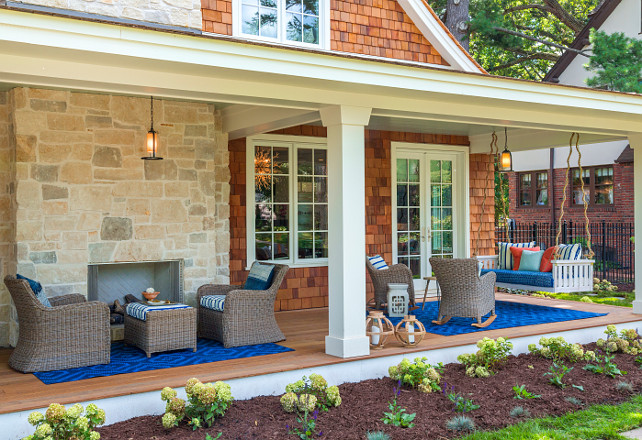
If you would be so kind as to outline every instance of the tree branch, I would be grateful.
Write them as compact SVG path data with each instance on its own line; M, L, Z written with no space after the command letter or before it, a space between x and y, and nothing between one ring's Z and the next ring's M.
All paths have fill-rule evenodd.
M537 9L553 13L552 12L549 8L544 5L538 4L526 4L524 5L520 5L508 8L504 11L504 15L507 15L513 12L521 11L522 10Z
M534 37L523 33L508 29L499 27L493 27L494 30L516 36L529 40L533 41L538 42L545 45L558 48L563 50L567 50L584 56L589 57L584 51L569 47L545 40Z
M532 31L549 38L554 39L560 38L560 35L555 33L549 32L531 27L528 26L516 25L516 29L523 31ZM561 43L566 46L570 46L571 42L569 42L565 40L561 40ZM557 29L559 30L557 31L561 33L561 30Z
M490 72L500 70L506 68L523 63L527 61L536 60L538 59L550 61L556 61L551 59L547 56L551 54L544 54L534 53L513 60L498 66L496 66L486 69Z
M522 49L514 48L508 48L507 51L523 57L531 57L531 59L539 59L551 61L556 61L559 59L559 55L554 53L546 52L529 52Z
M562 22L572 29L576 35L583 29L584 23L576 18L562 7L557 0L541 0L551 9L550 12L558 18Z

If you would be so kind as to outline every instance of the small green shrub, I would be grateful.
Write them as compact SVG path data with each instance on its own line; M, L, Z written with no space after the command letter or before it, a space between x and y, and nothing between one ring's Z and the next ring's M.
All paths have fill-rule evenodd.
M565 400L570 403L577 406L583 406L584 404L582 400L577 398L573 396L569 396L565 397Z
M459 393L454 393L454 387L450 387L449 391L445 386L444 390L444 394L454 405L454 411L464 413L474 410L478 409L481 407L474 403L472 399L467 399Z
M581 345L576 343L572 344L565 341L563 337L542 337L539 342L541 348L538 348L535 344L531 344L527 347L532 354L539 355L547 359L551 359L555 362L566 361L573 362L577 362L583 359L587 360L591 360L591 352L585 353Z
M599 338L596 345L608 353L613 353L620 352L633 355L642 354L642 340L636 330L632 329L626 329L621 331L619 335L618 335L616 327L613 325L609 325L604 333L608 336L606 340Z
M620 392L624 392L632 394L634 391L634 389L631 383L623 381L621 381L616 384L616 390Z
M527 391L525 385L516 385L512 388L515 394L514 398L517 399L532 399L539 398L542 396L540 395L536 395Z
M612 360L614 359L615 355L605 355L601 358L598 354L595 359L596 364L588 364L582 369L592 372L596 374L603 374L612 378L623 375L627 374L626 370L622 372Z
M76 404L67 409L63 405L56 403L51 403L43 416L41 412L32 412L28 417L28 421L31 425L36 427L34 434L24 437L23 440L96 440L100 439L100 434L92 429L105 422L105 413L94 404L89 404L85 410L81 404Z
M513 347L513 343L501 337L496 340L485 338L477 342L478 351L474 353L463 354L458 356L458 361L462 363L466 369L466 375L473 377L487 377L495 373L501 364L505 362Z
M618 291L618 287L614 285L606 279L601 280L598 278L593 278L593 288L595 292L599 293L603 293L607 292L610 293Z
M288 426L288 434L294 435L301 440L308 440L316 438L321 434L316 434L316 424L319 411L312 405L306 407L300 412L298 412L296 420L302 427L294 426L292 427ZM312 397L316 403L316 398L311 395L303 395L300 397L307 396Z
M377 431L375 432L368 432L366 436L366 440L391 440L390 436L382 431Z
M568 368L566 365L553 362L553 363L549 369L549 372L544 373L544 376L550 376L549 381L551 384L563 389L567 386L563 381L564 376L572 371L574 367Z
M464 416L456 416L446 422L446 428L451 431L462 432L475 431L475 426L473 420L468 417Z
M161 392L161 399L166 402L166 411L162 418L163 427L167 429L176 426L185 418L194 430L203 427L211 427L217 417L222 417L230 406L233 400L230 386L222 381L204 384L194 377L187 381L185 389L189 401L178 398L175 390L166 386Z
M427 358L422 358L416 357L413 362L405 358L397 365L389 367L389 374L392 379L396 381L400 381L404 384L415 388L424 393L428 393L441 390L440 384L441 378L441 373L443 373L443 364L439 363L434 366L425 362Z
M510 416L514 418L527 418L531 415L528 409L526 409L521 406L517 406L513 408L512 408L510 412Z
M398 405L397 400L400 393L401 381L398 381L397 387L393 388L393 394L394 394L392 402L388 402L389 412L384 412L384 416L381 420L386 424L390 424L394 426L405 428L412 428L415 424L412 422L416 416L416 413L408 414L405 408Z
M321 375L313 373L308 377L304 376L301 380L295 382L287 385L285 389L286 393L281 398L281 402L283 409L287 412L295 412L298 407L309 405L309 396L314 397L314 404L321 410L326 411L331 407L338 407L342 402L339 390L337 386L328 386L327 382ZM300 402L302 398L306 401L303 403Z

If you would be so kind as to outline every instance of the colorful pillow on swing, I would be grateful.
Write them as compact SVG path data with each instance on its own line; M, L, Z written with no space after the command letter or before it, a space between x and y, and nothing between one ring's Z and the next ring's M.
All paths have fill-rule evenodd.
M499 258L498 261L498 269L513 270L513 256L509 248L511 247L526 248L530 248L535 246L535 242L534 241L530 242L522 243L518 243L498 242L498 248L499 252L498 253Z
M565 244L559 245L560 260L580 260L582 255L582 248L581 244L577 243L576 244L568 245Z
M531 251L540 251L540 246L522 248L518 247L512 246L509 248L512 254L513 260L513 270L517 271L520 270L520 264L523 252L526 250Z
M555 246L551 246L553 247L550 247L545 250L541 260L539 271L542 272L552 272L552 262L555 250Z

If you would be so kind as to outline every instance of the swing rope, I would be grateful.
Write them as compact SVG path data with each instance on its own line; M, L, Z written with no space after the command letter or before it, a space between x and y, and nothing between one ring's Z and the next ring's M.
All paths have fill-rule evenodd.
M481 208L480 216L475 244L474 248L473 257L477 257L478 255L480 240L482 225L484 221L486 201L487 196L489 187L489 179L486 180L483 190L483 198ZM490 156L493 157L492 170L493 172L494 170L498 152L497 140L497 136L494 130L492 134L490 145Z
M588 202L587 198L585 194L584 185L583 171L581 163L581 158L582 156L579 147L579 132L576 139L576 145L575 145L578 156L578 163L579 173L581 185L581 191L583 199L585 224L585 230L587 238L587 251L584 256L588 259L592 259L595 255L592 249L591 242L591 236L590 231L588 213L587 215L588 207Z

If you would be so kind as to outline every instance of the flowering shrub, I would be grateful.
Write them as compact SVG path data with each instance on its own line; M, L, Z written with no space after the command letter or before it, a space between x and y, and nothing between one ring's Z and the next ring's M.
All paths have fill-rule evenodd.
M189 402L177 397L177 392L173 389L169 387L165 387L161 392L161 399L166 402L166 411L162 418L162 424L167 430L177 425L182 420L186 418L195 430L203 426L211 427L217 417L223 416L233 400L229 384L219 381L213 384L211 383L203 384L197 378L192 378L187 381L185 389Z
M441 372L443 372L443 364L440 363L435 366L425 362L427 358L425 357L421 358L417 357L412 363L406 357L397 365L389 367L389 374L391 378L404 384L412 386L422 392L427 393L434 391L440 391Z
M100 434L92 429L105 422L105 412L94 404L89 404L85 410L82 405L76 404L67 409L63 405L56 403L52 403L48 408L45 414L38 412L32 412L28 417L28 422L32 425L36 427L34 434L23 438L23 440L100 440Z
M565 341L563 337L552 337L550 338L542 337L539 342L542 348L537 348L536 344L531 344L527 347L531 353L556 361L560 361L565 360L571 362L577 362L583 359L589 361L593 360L596 357L592 351L588 351L585 353L581 345L576 343L572 344Z
M601 280L601 281L597 278L593 278L593 287L595 292L614 292L618 290L618 287L613 285L612 283L605 279Z
M286 393L281 398L281 402L283 409L287 412L294 412L298 410L305 413L306 408L311 406L310 413L316 407L326 411L331 407L338 407L342 402L339 390L337 386L328 386L327 382L321 375L313 373L308 378L304 375L302 379L287 385L285 389ZM313 401L314 403L308 403Z
M514 345L505 338L500 337L495 340L488 338L484 338L476 343L479 350L475 353L471 353L459 355L457 359L466 367L466 375L473 377L487 377L494 373L501 364L505 362Z
M596 345L608 353L622 352L633 355L642 354L642 349L641 338L635 329L626 329L621 331L619 337L615 325L609 325L605 331L607 338L606 340L599 338Z

